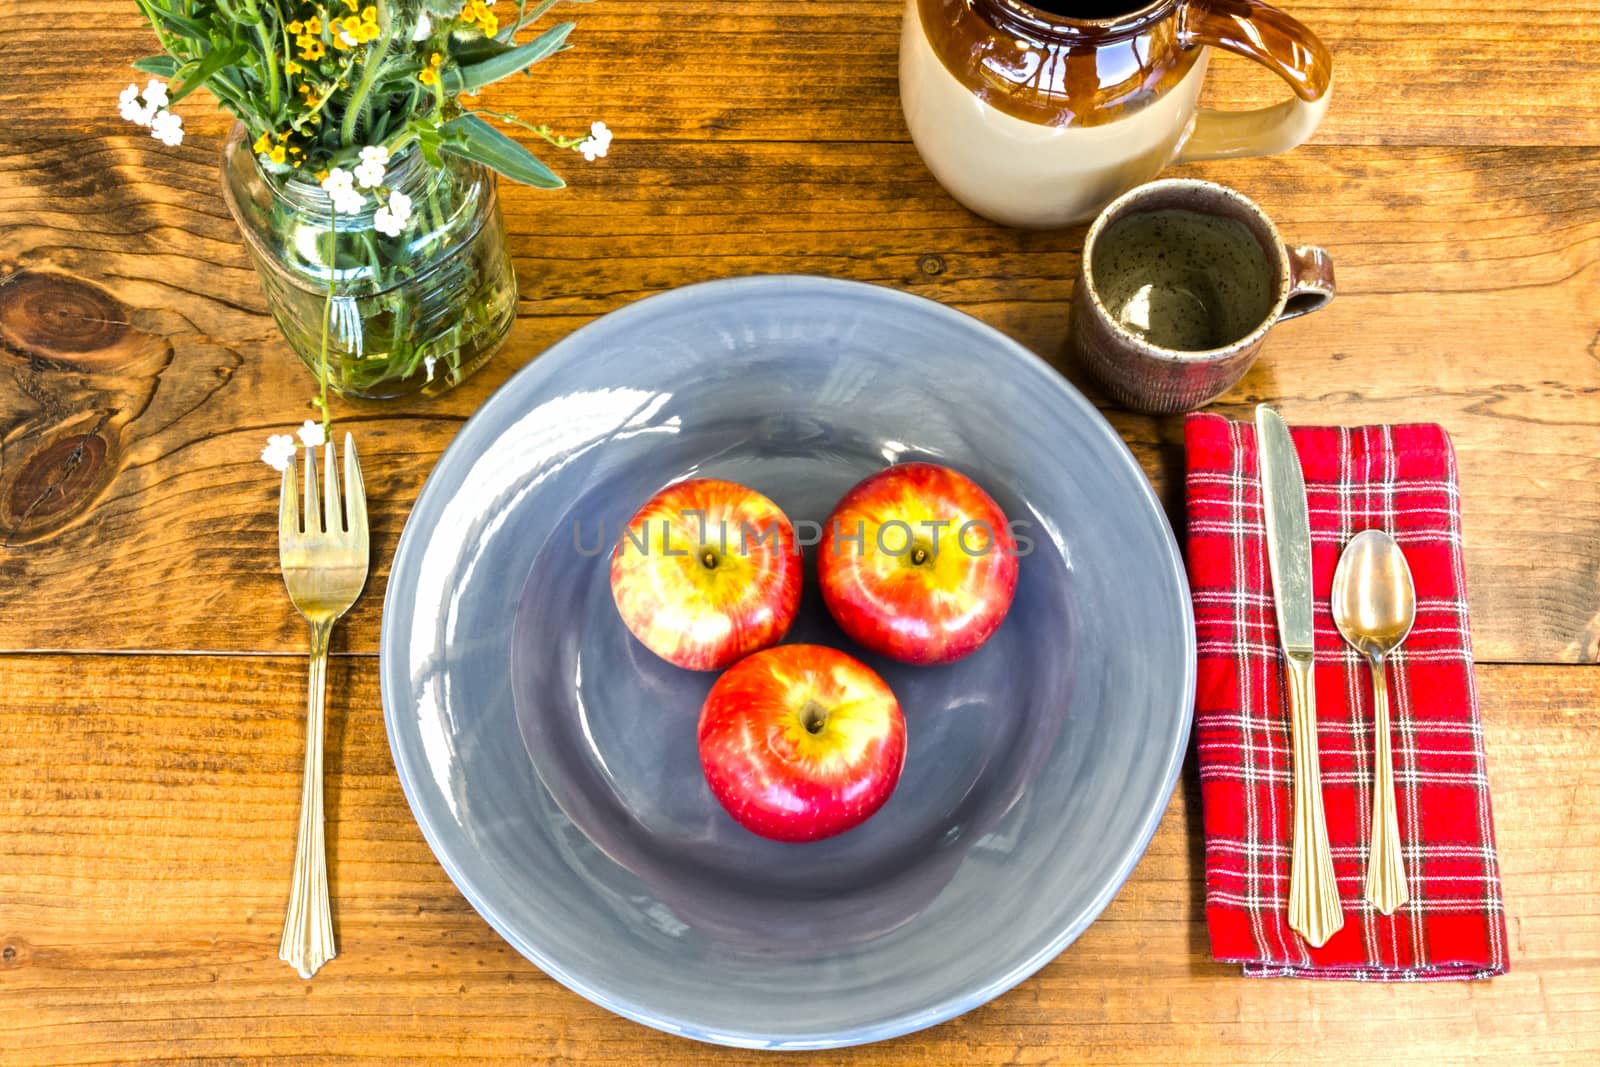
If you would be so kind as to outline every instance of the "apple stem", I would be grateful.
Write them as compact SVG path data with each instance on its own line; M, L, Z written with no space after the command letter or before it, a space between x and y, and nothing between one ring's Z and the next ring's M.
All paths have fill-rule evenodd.
M815 734L819 733L822 728L827 716L826 710L814 700L808 700L800 712L801 723L808 733Z

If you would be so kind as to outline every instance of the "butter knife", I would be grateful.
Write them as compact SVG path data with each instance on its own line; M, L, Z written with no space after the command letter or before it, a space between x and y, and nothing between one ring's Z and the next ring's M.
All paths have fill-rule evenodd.
M1288 905L1290 926L1312 946L1322 946L1344 923L1333 869L1322 798L1313 676L1314 641L1311 548L1307 499L1301 467L1286 422L1265 403L1255 409L1268 552L1277 625L1287 664L1293 756L1293 828Z

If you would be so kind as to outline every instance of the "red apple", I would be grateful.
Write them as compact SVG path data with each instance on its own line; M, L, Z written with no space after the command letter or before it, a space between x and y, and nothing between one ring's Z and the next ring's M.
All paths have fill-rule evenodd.
M625 625L649 649L674 665L695 670L717 670L783 639L796 615L801 598L802 564L790 521L771 499L742 485L714 479L694 479L670 485L653 496L628 523L613 553L610 579L614 601Z
M906 747L904 720L897 700L883 680L867 666L839 651L815 645L784 645L759 652L737 663L715 682L702 708L698 732L701 764L714 796L737 822L758 835L780 841L812 841L852 829L875 813L893 792L902 771Z
M818 574L825 605L843 630L864 648L904 662L923 665L948 663L974 652L1000 627L1014 596L1018 571L1017 550L1005 516L994 500L969 478L947 467L926 463L908 463L887 468L861 481L844 496L826 523L818 550Z

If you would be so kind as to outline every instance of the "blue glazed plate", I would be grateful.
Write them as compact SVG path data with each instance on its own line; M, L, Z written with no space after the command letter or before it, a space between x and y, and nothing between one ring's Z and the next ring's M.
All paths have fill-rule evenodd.
M881 1040L944 1021L995 997L1061 953L1112 899L1145 849L1175 785L1188 736L1195 648L1183 568L1168 524L1136 461L1094 407L1037 357L979 321L922 298L863 284L807 277L755 277L702 284L651 297L579 329L519 372L466 423L427 481L402 536L389 580L381 640L383 709L397 772L426 839L461 892L501 935L548 974L596 1003L658 1029L735 1047L824 1048ZM858 829L816 845L776 845L743 832L717 807L698 770L694 725L713 676L674 669L631 638L609 599L607 550L635 509L665 482L698 474L742 481L775 499L797 523L821 523L850 484L887 464L914 458L946 463L977 479L1031 538L1012 611L995 637L972 657L941 668L914 668L863 656L893 687L907 715L909 752L902 784L879 814ZM827 618L811 577L791 638L855 650Z

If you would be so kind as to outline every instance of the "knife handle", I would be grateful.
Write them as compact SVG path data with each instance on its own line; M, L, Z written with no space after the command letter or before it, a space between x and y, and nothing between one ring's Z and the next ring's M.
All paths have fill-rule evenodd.
M1293 752L1293 830L1289 893L1289 926L1314 947L1322 946L1343 924L1342 910L1333 868L1322 799L1314 688L1312 684L1312 657L1310 653L1288 653L1288 674Z

